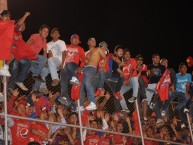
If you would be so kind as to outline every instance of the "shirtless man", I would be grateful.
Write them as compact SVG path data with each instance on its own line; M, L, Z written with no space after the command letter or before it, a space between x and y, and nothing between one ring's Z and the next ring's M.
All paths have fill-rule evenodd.
M85 109L88 110L96 110L96 109L95 92L94 88L91 83L94 78L94 77L96 74L98 65L101 58L107 59L106 58L105 52L106 48L95 48L93 47L86 55L86 64L84 68L83 69L84 75L83 80L81 85L80 100L80 106L81 104L80 110L83 111L84 109L83 104L84 106L84 87L85 87L87 94L88 99L90 103Z

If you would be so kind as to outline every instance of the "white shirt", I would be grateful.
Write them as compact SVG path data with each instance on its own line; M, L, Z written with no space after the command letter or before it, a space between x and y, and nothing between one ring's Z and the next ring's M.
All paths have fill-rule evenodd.
M59 59L61 62L62 60L62 52L67 50L66 47L66 45L64 41L59 39L59 40L55 42L51 41L52 42L47 43L47 52L48 54L50 50L51 51L53 55L53 57L55 57Z

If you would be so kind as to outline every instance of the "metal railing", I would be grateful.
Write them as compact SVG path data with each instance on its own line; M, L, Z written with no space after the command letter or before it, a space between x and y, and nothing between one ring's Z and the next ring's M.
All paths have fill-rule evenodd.
M155 138L150 137L147 135L147 131L145 131L152 127L148 128L144 121L142 117L142 110L138 101L136 101L132 104L127 101L131 96L132 94L132 90L131 90L124 95L128 107L130 111L129 113L126 113L126 117L125 117L121 115L125 114L121 112L121 108L119 104L119 101L115 98L113 94L113 90L116 86L116 82L111 81L107 80L108 82L109 83L105 83L105 93L109 92L110 96L103 109L104 112L110 114L112 119L114 114L118 113L121 116L118 116L120 122L120 120L125 122L127 116L128 118L129 116L130 120L131 126L133 130L131 134L128 130L127 133L119 132L118 132L114 130L103 130L99 128L94 128L83 125L82 120L82 114L79 109L78 116L78 124L74 125L75 124L53 122L37 119L27 118L19 116L16 116L8 114L7 109L7 103L9 99L10 95L7 95L7 89L8 91L7 82L8 82L7 78L3 77L2 81L1 90L3 90L4 100L4 112L0 113L0 116L4 116L5 136L5 144L8 145L8 135L7 128L8 130L7 118L16 118L18 119L38 122L50 124L54 125L63 126L74 128L78 128L80 131L80 137L79 139L81 144L84 144L84 139L83 141L84 136L83 132L85 129L88 130L105 133L109 135L113 134L128 137L127 140L132 138L141 139L140 144L147 144L146 141L150 141L159 142L170 144L187 144L179 141L175 142L171 140L167 140L167 138L161 139L159 137ZM31 73L29 73L24 83L29 89L29 91L25 92L21 90L20 89L20 94L23 94L28 95L29 93L32 89L32 85L34 81L31 77ZM51 87L51 78L49 74L46 78L46 84L47 88L53 92L60 92L60 84L56 87ZM139 134L135 133L136 122L134 122L132 117L135 111L136 111L137 115L137 120L139 124ZM189 120L188 114L186 114L188 122L190 134L189 136L192 140L192 132L190 118ZM101 102L104 98L104 96L99 99ZM80 108L80 106L79 101L78 99L77 103ZM163 124L159 129L165 126L165 124ZM171 128L170 127L168 131L172 132ZM97 118L97 114L95 117L99 120L101 118ZM71 88L69 85L69 93ZM148 111L152 111L152 110L148 108ZM155 117L149 116L150 118L154 118ZM156 127L152 129L158 129ZM188 132L186 135L188 136ZM176 135L173 136L176 137ZM9 87L11 86L10 84Z

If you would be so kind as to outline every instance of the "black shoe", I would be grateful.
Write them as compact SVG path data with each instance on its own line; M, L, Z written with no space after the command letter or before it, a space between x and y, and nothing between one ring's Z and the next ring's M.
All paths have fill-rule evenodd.
M45 82L45 79L44 81L40 75L39 76L35 76L31 77L35 80L38 80L42 82Z

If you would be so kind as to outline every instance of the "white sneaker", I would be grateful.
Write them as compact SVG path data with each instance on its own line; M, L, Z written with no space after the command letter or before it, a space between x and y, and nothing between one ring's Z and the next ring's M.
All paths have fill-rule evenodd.
M183 124L181 124L181 129L186 128L186 126L183 122Z
M18 87L24 91L28 91L28 88L21 82L15 82L15 83Z
M130 112L130 110L128 109L122 109L121 112L131 113Z
M128 101L131 103L135 102L136 98L137 97L131 97Z
M76 77L72 77L71 81L70 79L70 84L75 85L79 85L81 83L79 81Z
M184 108L184 113L188 113L190 111L186 108Z
M76 110L77 113L78 111L79 109L80 111L81 112L85 110L83 106L80 106L80 108L77 107Z
M92 102L90 102L90 104L84 109L89 110L96 110L96 104Z
M0 74L1 76L10 77L11 75L9 71L9 66L5 64L4 65L0 70Z

